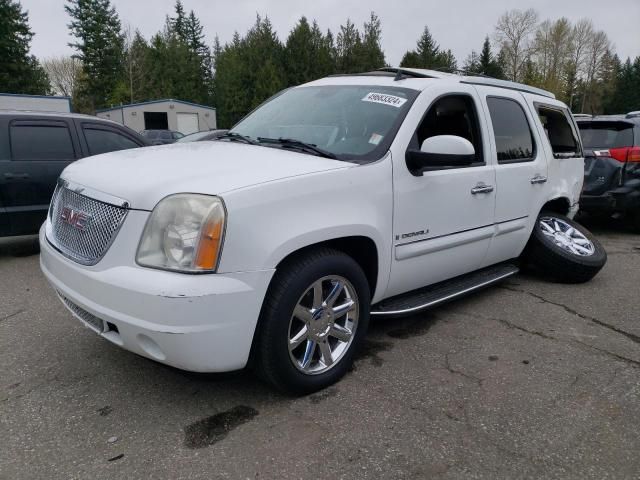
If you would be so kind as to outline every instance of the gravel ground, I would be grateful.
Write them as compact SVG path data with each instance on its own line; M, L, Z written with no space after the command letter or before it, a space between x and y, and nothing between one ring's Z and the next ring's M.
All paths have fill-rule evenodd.
M640 478L640 238L619 228L598 226L594 229L610 254L607 266L592 282L582 285L559 285L521 274L494 288L415 317L373 322L366 345L352 372L340 384L305 398L290 398L277 394L246 372L221 375L196 375L165 367L120 349L85 329L63 308L40 273L33 239L0 240L0 479L74 478L237 479L330 478L334 479L529 478Z

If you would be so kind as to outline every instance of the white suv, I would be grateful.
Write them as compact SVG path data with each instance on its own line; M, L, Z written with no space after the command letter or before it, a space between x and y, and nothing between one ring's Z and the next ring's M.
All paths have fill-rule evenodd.
M186 370L208 372L240 369L251 362L266 380L284 390L303 394L329 385L346 373L365 335L370 315L397 316L427 308L513 275L521 264L531 265L559 281L578 282L592 278L607 261L603 247L583 228L572 221L583 182L583 157L576 126L566 106L547 92L511 82L409 69L387 69L366 74L329 77L287 90L270 99L218 140L104 154L76 162L63 171L41 234L41 268L70 312L106 339L132 352Z

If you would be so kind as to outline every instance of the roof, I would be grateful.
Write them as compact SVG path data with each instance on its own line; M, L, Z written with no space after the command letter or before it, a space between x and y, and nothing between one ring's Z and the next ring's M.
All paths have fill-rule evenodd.
M328 79L338 77L356 77L360 79L368 77L372 79L371 84L397 85L422 90L431 84L431 79L437 79L450 81L458 83L489 86L520 91L555 99L555 95L551 92L542 89L519 83L484 76L468 75L464 73L451 73L435 70L408 68L392 67L388 67L375 71L355 74L337 75L327 77Z
M166 99L161 99L149 101L127 104L117 106L103 109L97 109L96 112L97 113L118 110L145 105L155 104L160 103L178 103L197 107L210 110L216 111L216 108L208 106L186 101L168 98Z

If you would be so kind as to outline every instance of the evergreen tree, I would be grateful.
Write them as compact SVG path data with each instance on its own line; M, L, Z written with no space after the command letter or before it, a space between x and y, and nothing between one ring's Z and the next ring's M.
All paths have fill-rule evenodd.
M385 67L385 56L381 46L382 40L382 32L380 18L373 12L371 12L369 22L364 23L362 38L360 45L359 56L359 66L362 71L370 71Z
M65 9L72 18L69 28L78 41L69 45L78 51L77 56L82 62L85 75L80 85L80 93L87 97L87 102L92 109L108 106L114 91L126 76L124 66L124 38L122 34L120 21L114 7L110 4L110 0L68 0Z
M354 23L347 19L346 25L342 25L338 34L336 46L337 48L337 73L357 73L361 71L361 64L359 56L361 49L361 38L360 33Z
M425 26L422 36L418 41L416 50L406 52L401 61L400 67L435 69L450 71L456 69L456 60L451 50L441 51L439 46L432 36L427 26Z
M31 40L33 35L28 24L28 13L23 12L20 4L11 0L0 0L0 91L11 93L36 94L48 94L51 89L47 75L34 56L29 54Z
M312 41L316 57L315 60L315 71L313 77L319 78L336 73L336 66L335 62L336 56L335 47L332 33L329 29L326 35L323 35L316 21L314 20L311 31Z
M218 119L221 126L230 127L263 101L285 87L287 80L284 64L284 47L278 39L268 18L264 19L258 16L256 22L243 39L238 33L234 34L232 42L224 46L215 57L215 78L214 82L218 112Z
M286 41L284 55L287 74L287 81L288 85L296 85L307 82L315 78L316 50L318 46L314 41L312 30L305 16L303 16L291 31Z
M187 28L187 20L185 11L181 0L177 0L175 6L174 5L175 17L169 18L169 22L172 33L173 31L181 40L187 41L188 35Z
M479 57L479 73L492 77L501 79L504 78L504 73L501 65L499 61L495 59L491 49L490 41L488 36L486 36L484 41L482 50Z

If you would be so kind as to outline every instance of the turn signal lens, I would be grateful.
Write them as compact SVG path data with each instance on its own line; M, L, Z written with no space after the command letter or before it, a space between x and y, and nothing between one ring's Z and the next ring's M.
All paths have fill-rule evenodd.
M223 221L217 216L214 218L209 218L203 226L201 230L196 256L194 263L195 268L203 270L213 270L218 266L216 265L219 255L219 251L221 246L223 229Z

